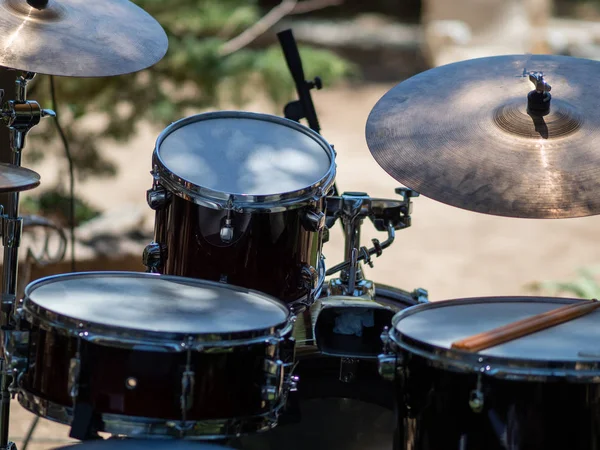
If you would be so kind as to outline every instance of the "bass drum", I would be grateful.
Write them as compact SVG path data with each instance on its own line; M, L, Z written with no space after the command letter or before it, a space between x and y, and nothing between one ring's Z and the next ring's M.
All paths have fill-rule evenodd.
M295 372L299 377L298 390L290 395L287 408L280 418L278 427L265 433L246 436L229 442L226 444L240 450L302 450L311 449L344 450L392 450L397 422L394 410L394 384L379 377L376 360L358 360L336 357L326 357L319 354L305 357L297 356L298 364ZM418 303L410 294L394 287L376 284L377 301L392 305L401 310ZM345 376L348 381L342 381Z

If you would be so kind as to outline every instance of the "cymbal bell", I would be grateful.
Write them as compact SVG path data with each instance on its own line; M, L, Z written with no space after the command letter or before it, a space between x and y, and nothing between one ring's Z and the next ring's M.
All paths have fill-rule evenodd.
M457 207L477 212L510 217L533 218L562 218L588 216L600 213L600 98L597 87L600 82L600 62L564 56L548 55L511 55L468 60L431 69L402 82L387 92L372 109L366 125L366 139L373 157L394 179L430 198ZM551 106L545 115L527 101L530 92ZM538 85L531 73L542 72L544 81L552 87L551 96Z
M0 66L30 72L61 76L84 77L104 77L136 72L157 63L165 54L168 46L167 36L161 26L146 12L128 0L107 0L97 1L75 0L49 0L46 6L39 9L30 6L27 0L0 0Z
M0 193L19 192L29 190L37 187L40 183L40 175L32 170L10 164L0 163Z

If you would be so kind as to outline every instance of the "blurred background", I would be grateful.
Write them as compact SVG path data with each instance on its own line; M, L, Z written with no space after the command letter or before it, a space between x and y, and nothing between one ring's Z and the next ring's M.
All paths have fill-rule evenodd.
M196 113L220 109L238 109L282 115L285 104L297 97L275 33L291 27L298 42L307 79L321 76L324 88L311 91L324 137L336 147L339 191L362 191L379 198L395 198L394 189L399 186L371 157L363 132L369 112L382 95L401 80L438 65L483 56L522 53L548 53L600 59L600 1L558 0L301 0L138 0L134 1L157 19L169 36L169 49L165 58L151 69L133 75L101 79L56 79L57 106L50 103L48 77L37 76L28 97L58 110L73 157L75 173L76 270L145 270L140 259L145 245L152 240L154 214L146 204L145 193L151 186L151 158L157 136L171 122ZM526 295L600 296L596 275L600 273L600 217L556 220L511 219L471 213L421 197L414 200L413 227L397 232L396 241L367 271L367 278L407 290L426 288L432 300L480 296ZM42 186L22 195L22 214L39 215L62 227L69 227L69 170L62 143L51 121L45 121L30 133L23 164L42 176ZM69 247L61 249L58 231L51 231L47 240L43 231L30 226L22 244L21 286L42 276L71 271ZM41 421L29 449L51 448L66 440L68 428ZM13 402L11 437L21 447L31 416ZM342 259L343 239L338 225L324 249L329 267ZM363 229L363 246L379 235L367 221ZM2 71L0 78L5 84L14 78L14 73Z

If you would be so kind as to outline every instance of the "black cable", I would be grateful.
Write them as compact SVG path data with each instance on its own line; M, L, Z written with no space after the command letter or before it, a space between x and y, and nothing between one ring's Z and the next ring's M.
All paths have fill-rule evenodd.
M69 176L70 180L69 194L70 200L69 225L71 245L71 271L76 272L75 251L75 216L74 171L74 165L67 139L59 121L59 114L57 110L56 92L55 91L54 76L50 75L50 89L52 105L52 108L56 114L54 122L63 144L69 168Z
M38 424L40 417L41 416L35 416L25 437L22 444L21 449L22 450L26 450L31 440L33 434Z

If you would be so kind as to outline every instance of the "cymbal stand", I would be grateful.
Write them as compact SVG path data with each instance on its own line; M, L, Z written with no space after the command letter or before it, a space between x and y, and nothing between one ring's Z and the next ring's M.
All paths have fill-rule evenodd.
M4 252L0 317L3 334L3 344L7 342L7 334L15 330L13 311L16 299L18 272L18 252L22 233L23 219L19 217L19 192L13 192L9 194L7 203L0 218L1 222L2 243L4 247ZM21 166L21 153L25 146L26 135L43 117L56 115L52 110L43 109L36 101L27 100L27 85L35 77L35 73L25 72L17 77L16 84L16 98L5 103L0 110L0 116L9 129L10 145L12 152L11 163L16 166ZM10 387L13 377L3 351L1 363L2 369L0 416L0 449L12 449L16 448L15 444L8 441L9 433L10 399ZM0 105L4 91L0 91Z

